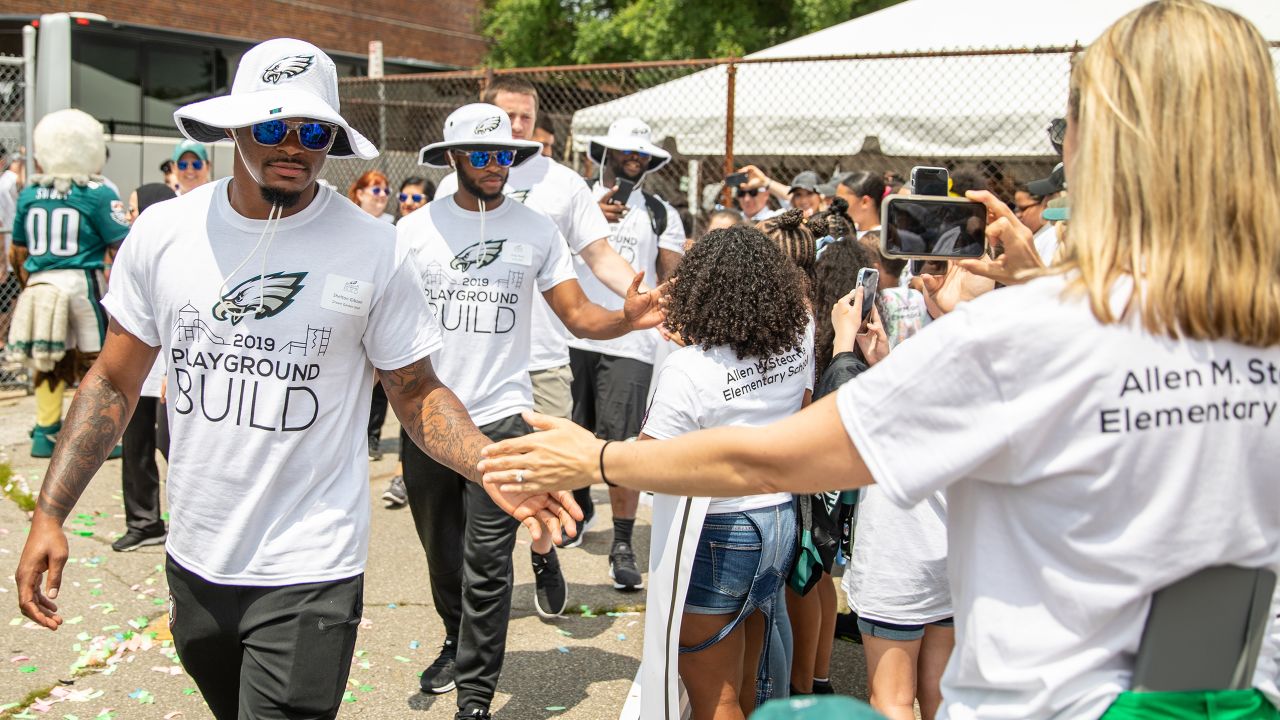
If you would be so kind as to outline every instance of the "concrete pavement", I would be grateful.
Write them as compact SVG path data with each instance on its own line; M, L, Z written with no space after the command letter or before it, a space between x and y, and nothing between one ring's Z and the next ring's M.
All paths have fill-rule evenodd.
M26 537L28 518L15 502L0 498L0 644L0 718L211 718L192 681L177 663L167 633L167 592L160 546L127 553L112 552L109 544L124 531L119 461L109 461L90 485L67 526L71 554L58 603L67 624L54 633L28 623L18 612L12 574ZM493 710L503 720L543 719L610 720L616 718L642 654L644 593L624 594L613 590L606 573L611 527L607 496L600 488L596 498L600 521L581 548L559 551L574 614L555 622L544 622L535 615L527 535L522 531L515 555L516 586L504 669ZM341 717L448 719L455 713L455 695L427 696L418 691L418 673L434 659L444 635L430 599L424 556L407 510L385 510L378 498L395 470L395 452L371 467L372 537L365 592L365 612ZM0 394L0 461L12 465L14 486L37 488L47 462L29 458L27 437L35 406L30 396ZM837 690L866 697L861 646L837 641L832 673ZM635 537L641 566L646 567L649 535L648 509L642 506ZM392 451L398 428L392 418L384 432L384 448Z

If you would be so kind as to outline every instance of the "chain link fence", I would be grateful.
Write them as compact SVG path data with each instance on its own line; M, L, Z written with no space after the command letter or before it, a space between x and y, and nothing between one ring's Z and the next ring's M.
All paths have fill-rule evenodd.
M10 161L25 144L24 102L25 88L25 60L21 57L0 55L0 173L6 169ZM8 270L8 246L5 242L0 259L0 348L7 342L10 319L20 291L19 285ZM29 387L28 373L21 363L10 363L6 358L6 353L0 349L0 388ZM8 216L0 218L0 222L13 222Z
M957 185L990 189L1008 202L1017 186L1048 175L1057 159L1045 133L1050 120L1065 114L1071 61L1079 46L1020 50L970 51L833 57L726 59L470 71L341 80L343 114L383 150L383 156L372 162L333 162L326 165L325 178L344 191L365 169L376 168L388 175L394 190L404 178L417 175L436 180L445 173L416 165L418 148L441 138L444 119L456 107L475 101L494 78L518 75L539 89L541 117L549 118L555 134L554 157L588 177L594 171L584 153L589 136L603 134L614 119L633 115L651 124L657 142L673 153L673 161L645 183L680 209L692 234L692 221L708 212L725 174L750 163L785 185L802 170L815 170L825 179L838 171L866 170L905 178L915 164L948 167ZM1280 60L1280 43L1272 52Z

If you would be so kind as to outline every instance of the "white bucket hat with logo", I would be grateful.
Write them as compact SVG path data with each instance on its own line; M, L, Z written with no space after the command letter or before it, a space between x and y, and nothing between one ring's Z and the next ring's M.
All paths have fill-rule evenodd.
M588 152L593 161L598 164L603 164L606 149L628 152L641 152L649 155L649 166L645 172L655 171L671 160L670 153L652 142L652 132L648 124L637 118L629 117L616 120L610 126L606 135L593 138L589 143Z
M367 160L378 156L378 150L370 141L351 127L341 115L336 68L330 57L312 43L290 38L277 38L262 43L250 49L241 58L230 94L209 99L179 108L174 114L175 122L186 137L197 142L210 143L229 139L224 130L245 127L268 120L305 118L333 124L339 129L328 155L332 157L354 157Z
M516 153L514 165L518 165L541 152L542 144L538 142L513 139L510 119L506 112L497 106L485 103L474 103L460 107L448 116L444 125L442 141L428 145L420 150L419 163L431 167L448 167L447 153L451 150L511 150Z

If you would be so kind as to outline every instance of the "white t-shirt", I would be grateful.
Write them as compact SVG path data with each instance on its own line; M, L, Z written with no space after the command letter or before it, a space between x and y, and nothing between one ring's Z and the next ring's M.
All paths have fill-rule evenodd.
M545 216L509 199L484 214L484 236L482 242L480 213L462 209L449 193L400 221L397 227L397 254L410 256L446 339L445 345L432 359L439 376L458 396L477 425L487 424L532 408L533 397L529 373L529 351L535 302L540 294L567 280L575 279L563 236Z
M946 502L942 492L933 493L909 509L902 509L892 504L880 487L870 486L862 489L857 509L857 520L850 567L841 581L850 605L860 617L894 624L909 625L927 624L951 617L953 613L947 573Z
M409 267L396 263L393 229L323 187L306 209L278 221L273 239L253 254L268 221L243 218L229 205L225 178L148 209L134 224L115 263L104 307L124 328L150 346L159 346L168 366L168 416L171 432L168 502L172 515L166 550L180 563L213 583L272 586L343 579L363 572L368 544L368 468L365 433L375 369L396 369L418 361L440 347L439 331ZM242 310L264 306L261 316L226 313L219 298ZM265 306L260 301L262 257L266 257ZM244 268L222 283L225 275L247 258Z
M1080 297L1063 298L1064 278L1048 277L987 294L945 316L839 392L838 406L846 429L883 493L899 507L909 507L945 489L948 503L948 563L957 625L956 645L942 682L942 718L1097 718L1128 685L1152 592L1207 566L1227 564L1255 567L1280 565L1280 368L1280 346L1261 350L1226 342L1203 342L1151 336L1136 321L1102 326ZM1130 292L1117 290L1112 308L1123 309Z
M1056 253L1059 242L1055 222L1046 222L1039 231L1033 235L1033 242L1037 252L1046 267L1052 264Z
M4 239L2 250L4 254L0 259L0 266L7 266L8 260L8 250L16 214L16 203L19 190L18 183L18 175L10 170L4 170L0 175L0 234Z
M536 155L520 165L511 167L503 192L551 219L567 243L574 256L591 243L610 236L610 227L585 181L571 169L542 155ZM572 335L540 296L534 301L532 343L529 370L534 371L563 366L569 363L568 342ZM452 196L457 190L456 175L452 173L441 180L435 198Z
M657 373L655 390L642 429L643 434L656 439L669 439L701 429L728 426L763 426L788 417L801 409L805 392L813 389L814 363L813 355L814 325L810 321L799 346L788 352L767 358L740 359L729 346L715 346L707 349L693 343L668 355ZM721 514L768 507L792 501L789 492L744 497L712 499L707 514Z
M660 200L667 213L667 224L661 236L655 236L642 191L637 189L627 198L628 213L618 222L610 225L609 243L618 254L631 265L636 272L645 271L645 283L652 288L658 284L656 263L659 249L670 250L683 255L685 239L677 211L664 200ZM657 328L629 333L618 338L605 341L571 337L567 342L570 347L649 363L653 363L656 346L661 338ZM611 310L621 310L625 300L604 286L580 257L574 257L574 267L585 294L593 302ZM597 183L591 190L596 201L611 189Z

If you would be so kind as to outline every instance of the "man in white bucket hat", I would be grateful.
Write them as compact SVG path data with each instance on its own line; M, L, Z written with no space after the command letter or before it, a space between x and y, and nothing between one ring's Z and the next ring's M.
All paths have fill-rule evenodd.
M637 271L609 243L610 226L586 182L573 170L548 157L537 157L511 167L503 193L550 218L560 231L576 261L581 259L593 281L603 285L620 303ZM531 355L529 369L536 412L568 419L572 416L572 376L568 344L572 336L544 300L536 297ZM501 108L510 118L513 138L532 141L540 119L538 89L521 76L504 75L494 78L486 87L481 100ZM557 618L568 606L569 594L556 551L550 537L531 544L530 553L534 575L534 608L543 619ZM450 195L457 190L456 173L441 179L438 196ZM565 548L580 545L594 518L587 514L577 537L565 542ZM585 292L587 275L579 274ZM654 284L652 272L647 279Z
M421 163L434 167L455 167L458 189L401 220L397 227L397 252L411 258L445 335L443 347L432 357L441 378L456 392L482 433L496 440L524 435L530 428L521 414L534 408L529 371L534 303L539 294L574 335L605 339L656 326L664 317L658 293L638 293L642 275L635 275L622 307L612 312L588 301L575 276L564 239L551 219L503 194L510 167L539 156L540 143L513 139L508 115L495 105L476 103L455 110L445 122L443 140L421 149ZM404 455L404 477L410 508L427 557L434 603L447 633L441 655L421 674L422 691L436 694L458 689L458 718L487 718L501 669L511 603L513 551L518 524L497 508L483 492L456 471L409 446Z
M171 444L168 489L171 524L166 548L171 627L179 654L216 718L334 718L341 701L362 611L362 589L368 539L368 471L364 442L369 396L376 372L414 442L472 480L485 439L456 398L437 377L427 356L441 348L440 331L410 266L397 261L393 230L315 182L327 156L373 158L378 151L339 115L335 65L319 48L300 40L275 39L254 47L242 57L230 95L180 108L174 117L185 136L203 142L230 140L238 147L232 176L153 206L134 223L116 260L105 305L112 318L102 354L79 388L45 479L16 576L22 613L52 630L63 622L54 604L68 550L61 524L123 430L158 350L166 357ZM544 496L517 495L494 498L536 532L542 520L556 534L567 511Z
M600 172L591 189L611 222L609 243L635 270L664 283L682 259L686 237L677 211L662 198L644 189L644 178L670 161L671 154L653 142L650 126L638 118L628 117L613 121L606 135L592 139L587 150ZM569 341L572 376L573 420L605 440L625 440L640 435L660 334L653 330L610 340L576 338ZM636 558L632 538L639 498L638 492L622 488L609 488L614 530L608 561L609 578L617 591L636 591L644 586ZM587 296L606 307L614 307L619 301L598 282L581 262L574 265ZM575 497L588 518L592 515L590 491L579 491Z

